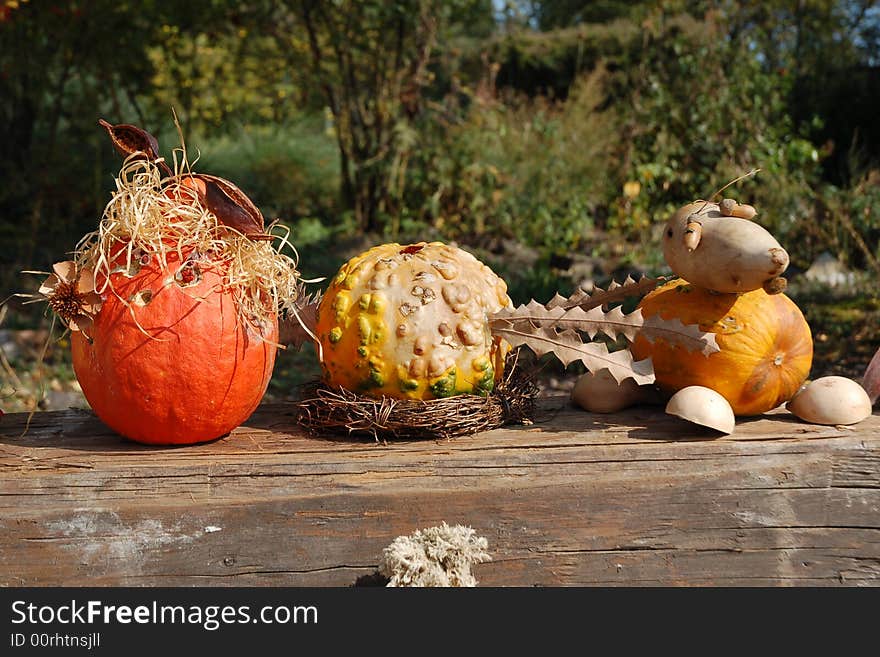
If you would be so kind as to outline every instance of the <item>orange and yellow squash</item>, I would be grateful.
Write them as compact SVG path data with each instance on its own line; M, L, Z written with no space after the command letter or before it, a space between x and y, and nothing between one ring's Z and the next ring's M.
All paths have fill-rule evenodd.
M703 331L714 333L720 350L707 356L698 352L691 352L660 339L650 342L640 334L630 347L636 359L652 358L657 383L668 395L693 384L716 390L727 399L738 416L756 415L772 409L791 399L808 376L812 364L813 344L810 328L797 305L784 294L768 295L762 288L742 294L712 292L690 284L682 279L676 279L647 294L639 306L645 318L657 315L664 319L676 318L685 324L698 324Z

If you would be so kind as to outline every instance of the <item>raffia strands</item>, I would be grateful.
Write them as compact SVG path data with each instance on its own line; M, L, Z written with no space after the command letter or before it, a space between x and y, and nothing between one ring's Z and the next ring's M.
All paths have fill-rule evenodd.
M244 323L259 324L279 312L289 311L293 308L301 289L297 254L289 240L289 231L274 223L268 231L275 229L272 242L253 241L234 229L218 222L217 217L206 208L195 191L186 183L189 171L184 151L181 147L173 176L163 178L163 172L155 163L132 156L126 159L116 180L116 190L105 209L98 230L85 236L77 246L76 259L79 266L91 268L103 283L98 293L110 292L110 274L116 271L137 269L137 259L145 255L157 257L161 263L166 264L169 253L177 252L182 260L195 252L220 265L224 273L222 288L231 290L239 316ZM281 252L289 247L293 257Z
M368 397L345 389L332 389L320 383L309 384L303 388L301 401L296 403L296 416L298 423L314 434L343 433L355 436L368 436L376 440L401 439L446 439L475 433L513 423L528 424L532 421L538 388L531 375L516 366L516 357L508 357L505 379L488 396L464 395L426 401Z

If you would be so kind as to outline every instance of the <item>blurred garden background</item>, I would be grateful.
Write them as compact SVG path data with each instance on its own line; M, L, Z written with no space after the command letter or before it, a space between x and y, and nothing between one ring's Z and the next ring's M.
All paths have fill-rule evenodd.
M35 291L41 279L24 270L47 270L97 226L121 163L97 120L137 124L156 135L166 158L179 143L171 109L179 116L189 150L201 154L195 169L234 180L269 217L290 226L304 277L328 276L355 252L384 241L445 240L473 251L508 281L515 303L639 273L665 274L658 232L674 208L711 193L754 167L762 170L726 193L759 209L758 219L791 254L791 293L811 322L816 346L814 373L859 376L880 342L880 246L880 2L858 0L669 1L503 0L151 1L0 0L0 300L0 407L7 411L82 405L60 327L48 340L49 317L43 304L25 306L13 293ZM308 346L303 352L281 354L269 394L283 398L318 371Z

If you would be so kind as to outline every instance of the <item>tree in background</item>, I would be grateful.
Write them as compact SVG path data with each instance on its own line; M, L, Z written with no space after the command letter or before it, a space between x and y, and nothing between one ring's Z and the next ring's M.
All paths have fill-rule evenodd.
M521 3L520 11L533 24L539 29L546 30L568 27L579 24L602 23L617 19L631 18L641 7L649 3L643 0L527 0Z
M4 289L15 271L40 260L36 253L40 244L70 243L77 230L70 218L82 213L84 203L92 212L98 210L93 189L101 157L96 157L98 111L138 115L137 96L146 90L150 70L142 51L154 32L151 12L138 10L138 3L98 0L88 3L58 2L24 2L12 9L7 6L0 23L0 125L0 177L4 181L0 189L0 231L5 249L1 255Z
M0 282L7 293L20 269L46 265L59 244L71 244L94 225L110 189L115 155L94 122L99 117L140 124L158 133L166 150L173 144L169 107L175 107L191 145L203 147L204 164L258 192L256 201L291 221L308 217L314 226L348 227L352 215L360 231L395 233L399 221L411 232L463 240L493 233L542 246L579 244L589 237L589 224L650 240L646 227L669 206L757 164L786 183L772 186L777 199L759 199L786 221L813 208L817 186L831 181L844 192L855 185L874 199L870 160L880 152L880 123L874 120L880 87L880 2L865 0L768 0L762 4L725 0L600 1L572 0L429 0L247 1L197 0L188 3L22 0L4 3L0 16L0 159L0 236L9 248L0 253ZM876 203L866 203L852 218L868 245L876 243ZM641 193L631 198L620 194L626 182L639 182ZM743 183L747 193L769 193L768 186Z
M803 128L812 139L825 145L827 153L824 170L827 178L836 182L848 182L860 175L859 169L868 163L862 160L853 169L852 149L865 155L880 152L880 126L875 119L880 96L880 4L875 0L772 0L762 3L726 2L719 3L729 22L731 42L760 60L765 70L776 72L790 80L787 108L795 126Z
M96 122L102 116L117 122L137 122L154 131L157 117L149 111L154 69L146 51L158 40L163 25L174 24L189 30L194 25L211 23L207 16L222 22L222 17L211 11L216 3L211 0L197 0L187 3L147 3L124 0L96 0L90 1L26 1L6 3L0 17L0 108L0 234L5 248L0 253L0 288L5 298L20 270L42 265L59 256L58 244L72 248L81 235L93 228L103 207L110 184L111 147ZM171 115L165 106L163 118Z
M722 36L730 50L729 68L735 66L737 57L759 63L764 73L785 76L786 109L794 126L815 140L826 144L828 155L824 162L825 176L837 182L846 182L860 173L853 170L853 155L864 160L866 155L880 151L880 124L873 119L880 101L880 5L876 0L765 0L759 3L740 0L636 0L632 2L613 0L524 0L513 3L532 26L544 31L615 21L640 23L658 11L669 16L686 13L698 20L709 19L727 29Z
M333 120L341 164L341 191L345 204L352 208L359 226L367 232L379 230L382 214L389 212L389 165L395 145L395 132L401 122L419 111L422 88L428 83L427 66L437 35L437 4L426 0L416 0L388 3L353 1L327 3L311 1L290 3L289 8L306 32L314 80L322 90ZM286 29L275 32L284 50L290 50L295 29L289 21Z

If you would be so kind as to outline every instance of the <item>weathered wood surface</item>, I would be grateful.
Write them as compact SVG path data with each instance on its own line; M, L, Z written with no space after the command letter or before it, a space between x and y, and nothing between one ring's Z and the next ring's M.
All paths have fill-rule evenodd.
M234 434L210 444L181 448L152 448L123 441L85 411L38 413L23 437L25 415L9 415L0 420L0 585L352 585L358 577L372 573L384 548L397 536L442 522L468 524L488 539L493 561L474 568L481 585L877 585L880 581L880 415L852 428L805 425L784 412L738 423L735 436L719 438L646 407L611 416L585 414L559 398L542 401L542 414L532 427L509 427L455 440L390 443L304 436L293 422L289 405L265 405Z

